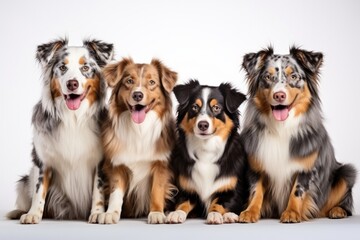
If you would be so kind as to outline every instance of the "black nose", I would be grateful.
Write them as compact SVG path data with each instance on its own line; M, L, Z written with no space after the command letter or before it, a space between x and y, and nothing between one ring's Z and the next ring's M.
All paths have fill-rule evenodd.
M66 85L69 90L72 91L76 90L79 86L79 82L76 80L70 80L68 81L67 81Z
M138 91L136 92L134 92L132 96L132 97L136 102L140 102L143 98L143 93Z
M202 131L206 131L209 127L209 123L206 121L200 121L198 124L198 128Z

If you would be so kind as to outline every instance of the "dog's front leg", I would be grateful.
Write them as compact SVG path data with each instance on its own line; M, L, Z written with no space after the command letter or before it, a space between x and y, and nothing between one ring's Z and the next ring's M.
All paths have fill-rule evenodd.
M151 169L151 176L152 180L151 185L150 208L150 212L148 216L148 223L153 224L158 224L165 223L166 219L164 212L165 203L168 192L169 194L170 179L171 175L166 162L161 161L157 161L152 164Z
M104 160L100 162L96 168L96 170L94 176L93 190L92 199L92 205L91 212L90 216L88 220L89 223L97 223L99 215L105 212L105 202L104 185L106 180L104 175L103 166Z
M40 222L42 218L45 204L45 201L49 186L51 178L52 173L50 168L47 168L42 166L37 166L32 170L37 172L34 172L33 177L38 179L33 180L37 183L36 184L33 194L31 207L28 213L22 215L20 219L20 223L25 224L36 224Z

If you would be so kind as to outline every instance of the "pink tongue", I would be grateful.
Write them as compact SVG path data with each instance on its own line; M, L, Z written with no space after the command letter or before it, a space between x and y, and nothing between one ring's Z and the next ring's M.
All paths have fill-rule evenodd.
M67 100L66 98L66 103L67 107L71 110L76 110L80 107L81 101L79 96L78 98L72 99L68 98Z
M272 112L274 117L275 117L275 119L279 121L283 121L287 119L288 115L288 111L289 112L287 108L283 108L285 109L278 110L274 109Z
M139 124L143 122L145 118L146 114L145 111L145 107L143 108L139 111L132 111L131 115L132 119L134 122Z

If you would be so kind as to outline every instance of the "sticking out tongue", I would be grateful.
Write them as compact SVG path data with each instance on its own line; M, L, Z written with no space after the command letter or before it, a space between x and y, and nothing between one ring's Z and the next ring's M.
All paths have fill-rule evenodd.
M145 120L146 114L146 110L145 112L146 107L144 106L136 105L133 109L131 113L131 115L132 119L135 123L140 124Z
M81 101L81 96L77 95L69 95L66 100L66 104L69 109L72 110L76 110L80 107Z
M277 121L283 121L287 119L289 113L289 109L285 106L275 106L272 112L274 117Z

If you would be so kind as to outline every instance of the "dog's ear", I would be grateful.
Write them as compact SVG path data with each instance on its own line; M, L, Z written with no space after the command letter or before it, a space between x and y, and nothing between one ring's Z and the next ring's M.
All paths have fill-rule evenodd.
M177 73L171 70L163 64L162 63L160 60L156 59L152 59L151 63L150 64L154 66L158 70L161 83L165 90L169 93L172 91L176 83L177 79Z
M109 64L104 67L102 72L105 79L107 83L110 87L114 87L121 79L123 73L126 66L134 63L132 59L130 58L124 58L120 61L115 63Z
M323 62L323 54L320 52L316 52L308 51L292 46L290 50L290 54L294 57L301 66L312 73L317 74Z
M230 83L221 83L219 87L220 92L221 92L225 99L225 105L227 109L230 113L234 113L239 107L246 99L246 96L232 87Z
M36 54L36 58L42 66L43 67L45 67L51 60L54 56L56 52L57 52L64 47L67 46L68 41L65 37L65 39L60 39L44 44L38 46L37 49Z
M174 87L174 90L173 90L177 100L181 106L188 103L191 92L195 90L194 89L200 85L198 81L196 80L191 80L187 83L182 85L178 85Z
M270 45L267 49L264 49L256 53L249 53L245 55L244 54L242 66L245 70L246 71L248 76L251 76L255 74L257 70L261 68L265 62L265 59L269 56L273 54L273 49Z
M92 57L95 59L98 66L102 68L113 59L114 51L114 49L113 44L109 44L99 40L84 40L83 43L84 47L86 47L89 51Z

